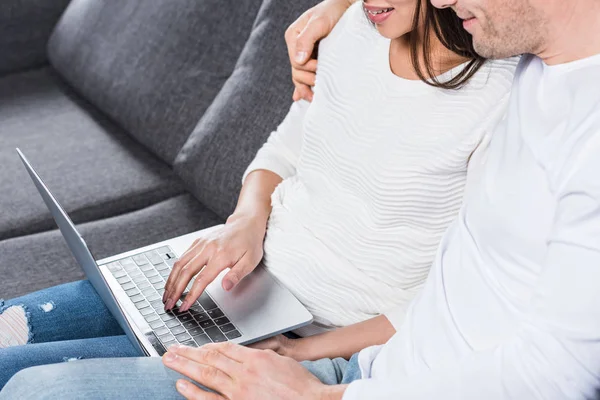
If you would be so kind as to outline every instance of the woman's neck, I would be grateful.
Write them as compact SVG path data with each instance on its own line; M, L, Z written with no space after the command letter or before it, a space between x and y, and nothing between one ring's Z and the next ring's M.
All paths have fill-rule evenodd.
M410 47L411 40L416 40L417 44L420 69L423 76L429 77L428 71L425 67L425 57L423 53L423 42L424 32L414 31L406 34L398 38L391 40L389 54L389 60L391 71L396 75L402 78L412 80L416 80L420 79L413 65ZM429 58L434 72L434 76L438 76L450 70L469 60L451 51L450 52L440 41L432 31L429 46ZM418 37L414 38L415 34Z

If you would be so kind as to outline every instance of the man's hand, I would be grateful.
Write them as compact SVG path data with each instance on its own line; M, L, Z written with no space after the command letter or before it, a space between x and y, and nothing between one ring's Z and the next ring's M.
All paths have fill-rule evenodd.
M316 42L329 34L347 9L355 0L324 0L323 2L308 10L303 14L287 29L285 36L292 68L292 77L295 87L293 98L294 102L303 99L312 102L313 94L311 87L315 84L317 61L313 56Z
M302 400L341 399L347 385L328 386L323 384L305 368L295 361L268 350L257 350L226 342L226 343L205 345L200 348L193 348L182 346L172 346L163 357L163 363L168 367L217 392L211 393L203 390L183 379L177 380L176 387L178 392L188 399L204 400Z

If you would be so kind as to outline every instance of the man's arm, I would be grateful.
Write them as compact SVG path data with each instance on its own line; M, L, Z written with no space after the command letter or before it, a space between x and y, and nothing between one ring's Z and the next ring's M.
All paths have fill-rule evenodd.
M312 93L311 86L314 86L317 62L313 56L316 43L329 34L345 12L356 0L325 0L304 13L287 29L285 36L292 69L292 77L295 87L293 98L295 102L301 99L312 101Z
M581 145L586 152L570 155L571 164L562 168L563 175L553 178L552 186L557 192L557 204L553 228L550 232L545 260L528 312L523 318L520 328L513 336L497 347L473 353L459 362L441 366L420 374L411 375L409 379L385 382L374 379L359 380L350 385L343 399L385 399L394 398L427 399L435 398L456 399L574 399L593 398L600 381L600 182L597 177L600 166L600 133Z

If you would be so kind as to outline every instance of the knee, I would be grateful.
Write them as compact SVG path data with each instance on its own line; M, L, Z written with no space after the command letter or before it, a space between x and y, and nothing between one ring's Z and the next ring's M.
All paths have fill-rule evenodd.
M36 385L32 384L37 381L37 379L33 370L35 368L29 368L20 371L11 378L0 392L0 400L9 399L33 399L39 392Z
M17 399L51 399L66 398L65 388L69 385L65 385L64 377L57 367L51 365L47 366L38 366L25 369L20 371L13 376L4 387L0 393L0 400Z

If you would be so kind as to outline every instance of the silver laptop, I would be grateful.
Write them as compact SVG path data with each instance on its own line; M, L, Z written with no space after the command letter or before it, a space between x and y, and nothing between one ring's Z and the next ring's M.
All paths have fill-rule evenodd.
M97 261L93 257L85 242L64 210L56 200L21 151L16 149L34 183L51 213L75 258L93 286L135 347L143 354L150 356L161 356L169 346L178 343L190 346L201 346L206 343L229 341L241 344L247 344L312 323L312 315L289 291L274 280L261 265L232 291L226 293L222 288L221 281L225 271L212 283L188 312L181 313L176 308L167 313L161 300L165 283L174 262L192 244L193 240L216 227L167 240L150 246L140 248Z

